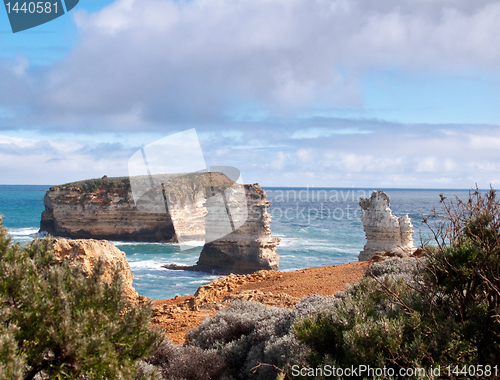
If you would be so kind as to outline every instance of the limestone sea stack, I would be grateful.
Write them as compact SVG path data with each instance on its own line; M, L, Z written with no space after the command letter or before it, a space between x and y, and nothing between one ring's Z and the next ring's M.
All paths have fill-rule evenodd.
M174 270L185 269L200 271L217 274L246 274L261 270L279 270L279 256L276 252L280 239L271 235L270 224L272 217L267 211L271 204L267 200L265 191L258 184L244 185L248 213L248 218L238 229L223 237L205 244L196 265L189 267L166 265L165 268ZM218 224L215 220L210 224ZM219 223L225 223L224 219Z
M134 202L130 177L105 177L98 179L84 180L51 187L46 193L44 200L45 209L42 214L39 232L46 232L52 235L76 239L102 239L120 241L159 242L177 242L177 237L167 203L151 206L150 199L164 199L165 194L161 194L162 188L159 184L142 197L138 202ZM179 206L181 213L186 204L197 204L196 198L205 198L211 185L228 186L234 183L222 173L195 173L170 180L157 175L154 179L160 183L168 182L171 190L167 195L170 202ZM144 188L150 188L150 179L146 176L132 177L135 184L142 181L145 183ZM190 214L186 211L183 216L185 225L189 226ZM189 236L188 228L181 224L180 231L184 236ZM203 234L194 227L192 232L196 235Z
M45 209L42 214L40 229L52 235L76 239L85 238L128 241L165 242L175 241L175 231L169 214L165 212L161 213L154 213L142 212L137 209L132 198L129 177L115 177L80 181L52 187L47 191L44 200Z
M85 180L52 187L46 192L40 230L55 236L77 239L100 239L122 241L165 242L178 242L203 239L207 242L194 269L212 273L252 273L259 270L278 270L279 258L276 249L280 239L272 236L270 228L271 216L267 211L269 204L264 190L258 185L238 185L223 173L219 172L191 173L177 177L157 176L120 177ZM139 198L133 193L134 186L144 190ZM166 266L170 269L189 269L185 267Z
M266 198L266 192L257 184L244 185L248 210L248 218L244 224L235 231L220 239L205 244L197 264L197 270L208 272L227 273L252 273L259 270L278 270L279 264L279 255L275 252L281 239L271 236L270 224L272 217L267 211L270 205Z
M413 246L413 227L411 220L407 214L398 218L392 214L390 207L390 197L384 191L374 191L370 198L361 198L359 204L362 210L362 214L361 219L366 236L367 241L363 250L359 255L359 261L364 261L370 259L376 252L397 251L403 254L410 254L417 249Z

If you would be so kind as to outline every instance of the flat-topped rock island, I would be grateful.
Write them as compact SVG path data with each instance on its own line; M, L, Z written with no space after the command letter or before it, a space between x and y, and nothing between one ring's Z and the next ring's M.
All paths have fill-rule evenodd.
M224 220L217 220L220 216L220 207L214 207L212 214L206 204L211 195L218 195L235 183L222 173L195 173L185 176L180 176L168 182L170 192L166 193L163 186L155 188L154 185L140 200L134 199L130 177L109 177L74 182L49 188L44 198L45 209L42 214L39 232L46 232L54 236L76 239L102 239L120 241L153 242L175 243L184 238L191 238L190 233L200 237L214 232L208 230L223 224ZM275 252L280 239L271 236L270 224L271 216L267 211L270 205L266 198L265 191L257 184L241 185L242 197L239 206L248 209L248 217L243 221L231 220L232 231L226 234L218 234L216 239L208 239L197 263L194 267L166 267L170 269L188 269L213 273L251 273L258 270L277 270L279 265L279 255ZM200 216L207 219L207 232L203 230L204 224L199 223ZM148 210L150 199L155 200L156 204ZM235 209L226 204L228 214ZM148 178L138 178L147 182ZM133 178L136 183L139 179ZM162 202L159 206L158 199Z

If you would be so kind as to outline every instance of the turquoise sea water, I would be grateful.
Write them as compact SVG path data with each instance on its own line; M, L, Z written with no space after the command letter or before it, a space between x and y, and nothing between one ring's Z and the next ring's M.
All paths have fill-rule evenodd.
M273 235L282 239L278 249L280 257L280 270L288 271L305 268L354 262L365 243L365 237L360 219L359 197L370 197L371 189L293 188L266 188L268 199L272 205L268 211L274 216L271 225ZM166 270L160 266L172 263L189 265L196 264L202 246L194 246L191 250L183 251L176 244L113 242L126 253L134 276L134 285L138 293L154 299L170 298L179 295L193 294L199 286L207 283L217 276L202 273ZM50 186L20 186L0 185L0 214L4 215L4 223L15 240L28 241L38 232L41 214L44 209L43 200L45 192ZM439 193L451 198L455 194L461 198L467 197L468 190L383 189L390 195L393 214L399 216L408 213L413 220L415 244L428 236L429 232L421 222L420 212L428 216L434 207L439 210Z

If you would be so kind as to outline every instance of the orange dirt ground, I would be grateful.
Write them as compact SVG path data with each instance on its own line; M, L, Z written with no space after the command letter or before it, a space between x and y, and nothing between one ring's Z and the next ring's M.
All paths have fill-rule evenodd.
M154 323L162 327L173 342L183 343L185 334L189 329L198 325L205 318L213 315L227 304L224 300L240 298L260 302L270 306L291 307L305 296L316 294L327 296L333 295L337 292L345 289L347 284L354 284L362 278L368 266L368 262L357 262L340 265L305 269L291 272L261 271L251 275L231 275L217 279L202 287L192 296L177 297L170 299L154 301Z

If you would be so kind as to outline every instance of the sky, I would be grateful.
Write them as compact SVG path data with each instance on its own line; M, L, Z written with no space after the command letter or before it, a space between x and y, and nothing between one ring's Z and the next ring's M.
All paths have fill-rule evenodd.
M82 0L71 12L48 23L22 32L12 33L5 10L0 9L0 184L35 184L52 185L90 178L128 175L128 160L137 150L160 139L195 127L207 165L233 166L240 170L243 182L269 186L399 188L484 188L500 186L500 1L477 0L101 0Z

